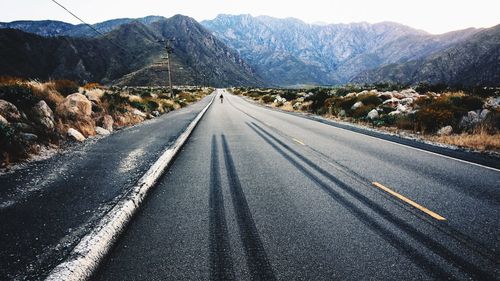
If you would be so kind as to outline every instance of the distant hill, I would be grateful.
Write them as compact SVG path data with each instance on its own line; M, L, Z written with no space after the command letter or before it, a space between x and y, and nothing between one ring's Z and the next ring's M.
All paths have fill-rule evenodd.
M172 44L175 50L172 59L173 84L208 84L216 86L247 85L259 85L264 83L239 56L236 52L229 48L193 19L180 15L168 18L147 21L143 19L124 23L120 20L105 22L108 24L99 24L101 30L109 29L104 36L93 37L67 36L52 37L57 30L63 31L64 24L52 29L51 34L44 37L12 29L0 29L0 74L42 79L55 78L65 78L83 81L97 81L103 83L117 83L127 85L165 85L167 76L166 65L161 58L164 54L164 44L157 41L166 38L173 39ZM42 23L38 22L37 26L22 25L34 33L43 33ZM44 25L54 27L53 21ZM64 31L72 30L77 33L73 27Z
M262 77L281 85L310 84L342 84L348 82L361 72L393 63L400 63L426 56L430 54L462 41L480 30L474 29L468 29L435 36L400 24L388 22L373 24L364 23L317 25L307 24L294 18L278 19L264 16L254 17L247 15L220 15L213 20L205 21L201 23L229 46L237 50L244 59L255 68Z
M400 63L391 64L383 67L361 73L354 78L352 82L364 83L383 82L396 82L408 84L414 84L420 82L425 82L433 84L438 83L443 83L451 85L478 86L500 86L500 25L497 26L477 32L458 43L450 45L446 48L419 58Z

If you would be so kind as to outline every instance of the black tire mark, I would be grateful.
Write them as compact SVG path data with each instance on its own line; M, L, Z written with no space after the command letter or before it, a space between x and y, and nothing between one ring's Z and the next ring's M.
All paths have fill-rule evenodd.
M404 254L410 257L419 267L427 272L434 277L440 280L445 280L454 279L451 275L434 264L429 262L425 257L417 252L416 249L409 245L371 217L361 209L331 189L329 185L317 177L289 155L287 154L267 137L255 128L250 126L256 133L276 150L280 154L307 177L314 182L332 198L344 207L364 224L379 234L381 238L388 242Z
M259 281L270 281L277 280L275 276L265 250L254 221L244 193L240 183L227 141L225 136L222 134L222 139L225 161L232 200L243 246L247 259L247 263L252 280Z
M269 140L272 139L301 160L303 161L319 173L324 176L369 208L383 217L383 218L392 223L433 252L458 267L463 272L479 280L494 280L493 276L486 272L452 252L444 246L413 227L413 226L389 212L375 203L371 201L360 193L331 174L278 139L253 122L252 125L256 127L249 126L263 138L262 132L267 135L270 139L264 139L276 149L286 158L290 161L295 161L297 165L303 168L300 164L291 158L282 150ZM324 189L330 194L335 193L327 184ZM255 128L259 129L262 133L257 131Z
M383 196L405 210L410 212L439 231L460 243L464 245L470 250L487 259L493 264L498 265L500 260L497 253L491 251L482 243L474 238L467 235L454 228L445 222L436 223L436 222L421 214L413 208L406 205L402 204L391 197L382 192L378 192ZM340 167L340 171L344 174L365 185L371 185L371 181L344 165L321 152L309 146L306 146L312 151L321 157L326 159L330 162L333 162ZM232 107L254 120L264 125L266 125L261 120L253 116L236 106L230 101L229 102ZM275 128L271 128L276 134L287 137L287 135L281 131ZM283 113L289 113L288 111ZM307 119L311 118L305 117Z
M224 201L221 186L219 161L216 136L212 135L212 140L210 175L209 212L210 242L210 280L216 281L219 280L234 280L235 278L233 266L233 262L231 258L231 250L228 238L228 230L225 215Z

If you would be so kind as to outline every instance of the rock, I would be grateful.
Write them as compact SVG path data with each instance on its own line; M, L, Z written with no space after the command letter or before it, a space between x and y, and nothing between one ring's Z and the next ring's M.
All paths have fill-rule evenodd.
M402 112L398 110L394 110L396 111L393 111L387 114L390 116L394 116L403 114L402 113Z
M356 110L358 108L363 106L364 104L360 101L356 102L351 108L351 110Z
M384 101L389 99L393 98L393 96L392 92L382 92L384 93L380 93L379 92L378 97Z
M88 100L97 104L100 104L101 101L101 97L104 95L104 91L100 89L90 89L92 90L88 90L85 92L85 96L86 96Z
M38 136L34 134L30 133L22 133L19 135L21 138L21 139L27 142L33 142L37 140L38 138Z
M95 129L96 133L99 135L110 135L111 132L110 131L98 126Z
M8 125L9 123L1 114L0 117L0 124Z
M453 130L452 126L448 126L450 125L443 127L438 130L437 133L438 135L443 136L447 136L452 134Z
M404 105L400 104L398 104L396 108L398 112L399 111L401 112L405 112L409 111L408 107Z
M145 118L147 117L147 115L139 110L138 109L134 109L132 112L132 114Z
M405 98L401 100L400 99L400 103L404 105L409 105L413 103L414 101L414 99L412 98Z
M396 98L392 98L387 100L386 99L383 103L383 105L384 105L396 108L399 105L400 99Z
M158 117L160 115L159 111L155 110L156 111L152 111L151 113L154 117Z
M80 132L75 129L71 128L69 128L67 132L68 136L77 141L82 142L86 139Z
M481 121L478 114L474 111L469 111L465 117L464 115L459 123L459 127L466 130L473 129L475 125Z
M348 98L353 97L357 95L355 92L351 92L353 93L349 93L344 97Z
M495 110L500 109L500 96L496 97L489 97L485 102L483 106L483 107L491 110Z
M338 114L339 117L346 117L346 112L343 108Z
M2 115L7 121L12 122L17 122L21 120L22 118L21 112L19 111L15 105L9 102L4 100L0 100L0 115Z
M33 111L34 122L42 126L46 129L50 131L54 130L55 128L55 123L53 111L51 109L46 103L46 102L42 100L36 104L33 108L32 113Z
M479 115L479 119L482 121L484 121L487 117L488 115L491 111L487 109L483 109L480 113Z
M58 105L57 110L58 114L65 117L79 117L81 116L86 117L91 115L92 111L92 103L83 95L79 93L75 93L66 97L61 104Z
M372 120L378 119L379 117L378 111L375 109L374 109L370 111L367 115L368 118Z
M21 122L15 122L17 123L12 123L12 127L13 127L19 131L21 132L28 133L34 133L35 131L35 129L29 124Z
M114 121L111 115L105 115L102 119L101 124L100 122L101 127L109 131L109 132L113 132L113 127Z

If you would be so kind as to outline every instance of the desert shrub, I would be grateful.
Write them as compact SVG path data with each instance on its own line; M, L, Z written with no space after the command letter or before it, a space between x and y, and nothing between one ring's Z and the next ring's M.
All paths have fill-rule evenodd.
M93 83L88 83L83 86L84 89L86 90L90 90L99 88L103 87L98 83L92 82Z
M374 125L377 126L391 126L395 124L397 120L397 117L393 115L388 115L384 114L386 115L381 115L380 118L374 121Z
M415 115L413 114L409 114L411 115L400 115L396 117L394 125L399 129L406 130L415 130L416 121L415 120Z
M312 102L310 106L311 111L316 112L320 109L324 107L325 107L325 101L330 97L329 90L324 88L316 88L312 90L311 91L312 95L309 96L305 98L305 101L310 101Z
M375 83L372 88L376 89L379 91L400 91L404 89L408 88L408 85L401 84L397 83L381 82L382 83Z
M480 98L479 97L466 95L467 96L453 96L449 97L450 102L455 106L459 108L461 108L467 111L477 110L482 108L484 101Z
M372 105L364 105L357 108L351 112L351 116L358 119L363 118L365 118L370 111L376 107Z
M368 94L366 95L362 95L358 97L358 101L364 102L362 103L365 105L372 105L377 106L381 104L382 102L383 101L374 94Z
M27 149L24 143L17 137L15 129L11 126L0 123L0 164L4 165L9 163L11 161L15 161L19 159L27 157Z
M158 109L159 108L159 104L156 102L151 100L147 102L147 106L150 111L153 111Z
M288 101L290 101L296 99L298 96L297 92L292 90L285 90L284 92L279 95L284 98Z
M110 93L106 92L102 97L102 101L108 105L108 109L111 113L116 112L123 113L127 112L126 106L128 105L129 101L128 97L121 96L120 94L116 93Z
M147 109L146 105L140 102L136 101L132 101L131 103L130 101L130 105L135 108L141 111L144 111L144 113Z
M430 108L425 108L421 110L416 113L416 120L422 131L427 132L434 132L441 127L454 123L454 115L452 111L448 109L438 109L435 107L428 107Z
M449 90L449 88L446 84L442 84L442 83L437 84L419 83L415 89L416 92L424 94L430 92L441 93Z
M267 104L267 103L271 103L274 102L275 98L269 95L265 95L263 96L262 97L262 101Z
M10 102L23 111L31 109L34 105L40 101L40 98L34 95L31 87L21 84L13 84L7 85L0 86L0 99L2 99Z
M55 90L59 92L61 95L66 96L78 92L78 89L79 87L77 83L73 81L69 80L56 80L52 82L54 82Z
M187 92L180 92L176 97L182 100L183 100L188 103L191 103L196 101L196 98L191 94Z
M357 102L357 98L355 97L350 97L348 98L344 98L339 101L338 106L339 107L347 112L350 111L352 106Z

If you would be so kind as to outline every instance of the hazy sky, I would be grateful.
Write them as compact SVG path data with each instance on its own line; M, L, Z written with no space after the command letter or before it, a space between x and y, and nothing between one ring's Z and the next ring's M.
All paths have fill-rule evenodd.
M127 17L139 17L151 15L171 16L177 14L188 15L198 20L213 19L218 13L237 14L267 15L281 18L288 17L295 17L309 23L319 22L332 23L347 23L364 21L372 23L383 21L394 21L433 33L438 33L470 27L489 27L500 23L500 0L494 0L338 0L306 0L302 1L288 0L161 0L110 1L106 0L57 0L62 4L89 23L94 23L114 18ZM4 22L25 19L50 19L76 23L76 20L50 0L1 0L0 21Z

